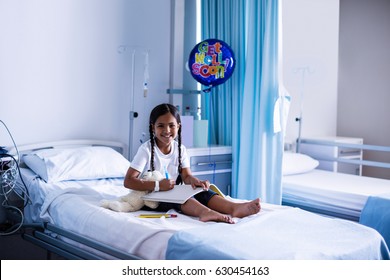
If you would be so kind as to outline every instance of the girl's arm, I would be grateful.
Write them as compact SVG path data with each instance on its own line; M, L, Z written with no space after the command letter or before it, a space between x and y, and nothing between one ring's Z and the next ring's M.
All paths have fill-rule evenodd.
M193 188L200 187L201 187L205 190L208 190L210 185L209 181L207 180L205 180L203 181L192 175L190 168L183 168L182 171L182 178L184 183L187 184L191 184Z
M148 181L138 178L140 174L140 172L130 167L127 172L124 181L124 186L129 189L141 191L154 191L155 187L155 181ZM173 188L175 182L172 180L164 179L160 181L159 182L159 187L160 191L164 191L169 190Z

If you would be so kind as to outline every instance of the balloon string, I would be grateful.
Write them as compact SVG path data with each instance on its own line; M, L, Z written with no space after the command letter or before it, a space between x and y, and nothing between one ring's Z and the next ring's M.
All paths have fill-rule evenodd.
M211 94L209 94L209 125L208 138L209 166L213 168L212 178L212 182L215 183L216 171L216 163L211 160L212 152L212 148L211 150L213 139L214 123L214 112L215 114L213 98ZM212 87L211 85L209 88L202 90L206 93L208 93L211 91Z
M211 91L212 87L213 86L211 86L207 88L202 90L204 93L209 93Z

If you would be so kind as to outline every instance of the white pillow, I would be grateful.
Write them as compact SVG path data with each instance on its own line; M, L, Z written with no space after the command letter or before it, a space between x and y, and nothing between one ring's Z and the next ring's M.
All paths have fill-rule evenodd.
M287 152L288 153L284 153L283 159L282 170L282 175L291 175L305 173L310 171L314 169L319 165L318 161L304 154Z
M70 180L81 180L107 178L113 178L124 177L130 164L128 160L112 148L106 147L95 146L93 147L84 147L64 149L51 149L39 150L27 155L23 155L23 160L27 166L48 183Z

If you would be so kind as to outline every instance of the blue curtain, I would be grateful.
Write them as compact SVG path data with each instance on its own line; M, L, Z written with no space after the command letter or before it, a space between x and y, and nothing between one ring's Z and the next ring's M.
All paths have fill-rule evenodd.
M236 68L232 76L227 82L212 89L210 93L202 95L202 104L205 116L209 121L211 143L222 145L232 145L233 157L232 196L238 198L251 199L259 197L265 202L277 204L281 204L281 172L283 145L282 132L274 132L274 106L279 97L278 83L278 0L202 0L202 39L215 38L225 41L234 50L236 61Z

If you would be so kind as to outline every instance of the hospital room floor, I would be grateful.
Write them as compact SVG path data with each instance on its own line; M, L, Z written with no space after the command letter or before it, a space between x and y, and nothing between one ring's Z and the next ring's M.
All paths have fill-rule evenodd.
M3 260L44 260L48 259L59 260L65 259L53 253L51 253L49 258L47 258L47 251L25 240L19 235L15 234L16 235L4 236L0 236L0 259Z

